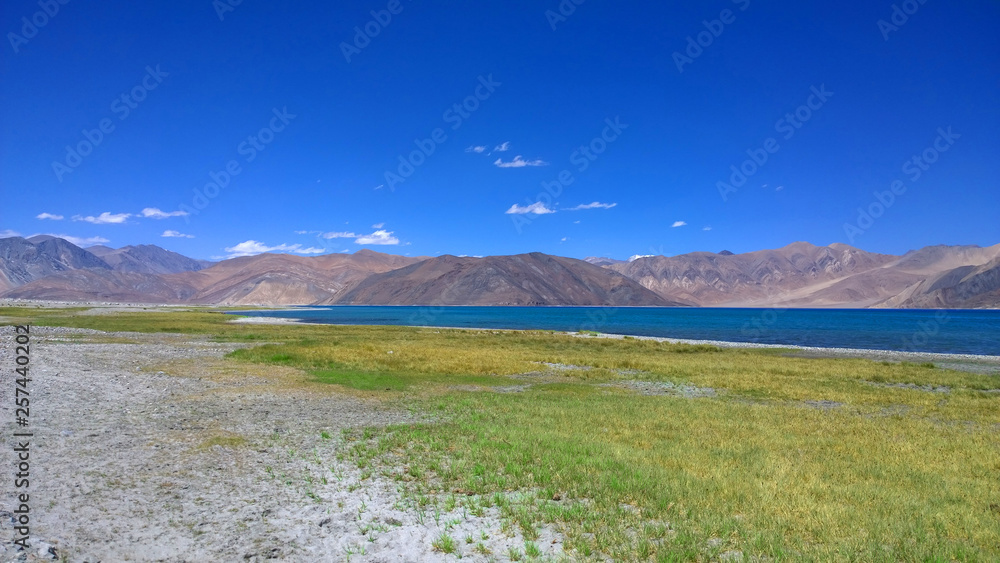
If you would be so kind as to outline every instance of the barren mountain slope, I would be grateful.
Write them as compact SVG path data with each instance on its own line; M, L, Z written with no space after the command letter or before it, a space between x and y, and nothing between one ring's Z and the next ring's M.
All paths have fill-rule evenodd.
M367 250L362 250L354 254L337 254L314 257L268 254L226 260L204 270L163 276L170 283L186 284L198 290L192 298L194 302L232 305L245 304L267 304L280 305L329 303L345 291L372 274L386 272L424 259L383 254Z
M82 268L111 269L108 265L92 254L60 238L37 236L29 240L21 237L0 238L0 291L11 289L50 275Z
M667 299L692 301L703 306L750 304L765 305L784 298L791 292L813 285L840 279L855 273L871 270L896 259L892 256L870 253L842 244L820 247L800 241L776 250L765 250L742 254L720 254L700 252L671 257L659 256L640 258L628 263L616 264L608 267L633 279Z
M341 297L337 302L346 304L515 305L589 305L644 306L681 305L662 298L623 276L584 261L535 253L521 255L478 258L462 258L449 255L431 259L391 272L371 276Z

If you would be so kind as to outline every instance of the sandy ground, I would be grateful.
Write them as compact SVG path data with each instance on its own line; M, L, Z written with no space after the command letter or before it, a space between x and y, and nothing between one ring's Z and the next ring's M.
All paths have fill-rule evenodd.
M33 327L31 347L31 505L31 550L22 551L12 544L14 445L13 380L13 328L0 326L0 365L4 374L0 397L0 427L4 437L0 462L0 561L64 560L69 561L456 561L507 561L508 547L525 547L516 527L504 529L495 508L477 517L459 508L447 513L416 509L390 474L365 472L337 455L345 450L341 429L414 422L413 415L389 410L377 403L337 393L332 387L309 384L295 370L243 364L222 357L237 346L186 335L147 335ZM562 558L562 537L545 528L536 542L554 561ZM444 532L456 539L457 553L445 555L431 545ZM479 542L493 552L490 557L472 551Z

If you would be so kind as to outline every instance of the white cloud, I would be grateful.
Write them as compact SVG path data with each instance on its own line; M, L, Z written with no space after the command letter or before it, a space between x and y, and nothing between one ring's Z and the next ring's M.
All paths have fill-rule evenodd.
M77 215L73 216L73 221L83 221L95 224L120 224L125 223L128 218L132 216L132 215L128 213L112 214L108 212L102 212L98 217L90 216L83 216Z
M379 190L383 188L384 188L384 184L382 184L375 187L374 186L374 190Z
M703 228L703 231L711 231L712 229L712 227L711 226L707 226Z
M580 224L581 221L579 220L577 220L572 223L576 224Z
M293 231L298 235L303 235L308 234L308 231L302 230Z
M566 242L568 239L568 237L563 237L561 240L561 242Z
M375 229L381 229L384 227L385 223L383 222L384 223L379 223L372 225L372 228Z
M368 235L364 235L359 237L355 240L355 244L364 245L399 245L399 239L393 236L393 232L379 229Z
M323 233L319 236L324 239L345 238L356 238L360 236L359 234L351 232L328 232L327 233Z
M17 237L21 234L17 232L12 230L6 229L8 230L4 230L0 231L0 238L2 238Z
M510 148L510 142L508 141L497 146L492 150L495 152L507 152Z
M288 252L300 254L319 254L325 251L323 249L312 247L308 248L304 248L299 244L287 245L289 244L282 244L274 246L269 246L263 243L253 240L249 240L224 249L230 254L225 258L233 258L245 256L251 256L269 252Z
M601 203L596 201L589 204L583 204L567 209L567 211L571 211L593 209L609 209L615 207L618 203Z
M536 202L526 206L521 206L517 204L512 205L504 214L534 214L538 215L555 213L555 211L548 208L541 202Z
M195 238L193 235L185 234L172 230L165 230L161 236L167 238Z
M44 212L36 216L36 219L45 220L47 219L52 220L63 220L65 216L56 214L52 214Z
M628 262L632 262L638 259L643 258L656 256L651 254L649 255L634 255L629 258L628 257Z
M512 161L504 162L499 157L494 163L494 165L501 168L515 168L543 166L548 165L548 163L539 159L529 161L523 159L522 155L517 155Z
M784 188L783 184L782 186L778 186L775 190L776 191L780 191L784 189Z
M173 217L183 217L189 215L189 213L181 210L170 212L165 212L157 208L144 208L141 213L141 216L146 218L163 219Z
M487 148L486 146L469 146L471 147L466 148L465 152L470 153L470 152L481 153L485 152Z
M46 235L63 239L77 246L84 247L111 242L108 239L97 236L84 238L61 234L45 233Z
M688 224L684 221L676 221L672 224L672 228L683 227L681 226L685 226Z

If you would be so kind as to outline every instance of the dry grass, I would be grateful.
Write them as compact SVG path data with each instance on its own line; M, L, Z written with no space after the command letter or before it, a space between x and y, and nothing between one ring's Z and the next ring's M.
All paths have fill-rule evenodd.
M420 502L441 502L431 491L463 491L475 503L500 505L508 521L526 533L545 522L566 531L574 556L604 554L619 560L712 560L729 551L778 559L896 561L997 560L1000 550L1000 440L1000 383L995 376L969 374L909 364L886 364L865 360L788 358L778 351L732 350L664 344L649 341L578 338L547 332L464 331L393 327L273 326L228 325L216 312L142 313L86 317L63 313L37 316L36 323L114 330L203 333L219 340L266 344L232 353L230 378L273 368L299 385L323 385L433 413L441 423L370 430L354 438L354 458L393 474ZM674 383L718 390L715 398L648 396L597 384L624 380ZM545 370L540 362L591 367L558 372L558 379L518 375ZM529 385L524 392L503 394L483 390L515 383ZM514 490L529 493L533 502L515 504L505 501ZM941 392L891 386L898 383L948 388Z

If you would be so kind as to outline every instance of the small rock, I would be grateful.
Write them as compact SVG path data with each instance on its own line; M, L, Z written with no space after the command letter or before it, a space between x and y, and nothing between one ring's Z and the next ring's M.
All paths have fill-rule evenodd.
M708 547L711 548L716 548L723 544L723 540L720 538L710 538L707 542Z
M328 517L319 522L319 527L323 527L331 523L332 519Z
M719 556L720 561L743 561L743 553L738 550L731 550L723 553Z

